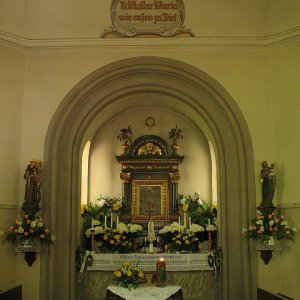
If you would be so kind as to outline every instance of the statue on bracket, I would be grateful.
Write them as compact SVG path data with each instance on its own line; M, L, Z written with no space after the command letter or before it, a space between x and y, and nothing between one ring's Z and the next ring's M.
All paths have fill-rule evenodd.
M272 201L273 199L276 185L276 181L275 166L273 163L270 167L267 162L265 161L264 160L261 164L262 168L260 174L260 182L262 186L262 200L260 210L265 211L268 213L272 212L275 208Z
M26 181L25 188L25 194L24 198L23 211L28 214L34 214L40 210L39 205L41 198L42 176L42 163L41 161L32 159L26 169L23 177Z

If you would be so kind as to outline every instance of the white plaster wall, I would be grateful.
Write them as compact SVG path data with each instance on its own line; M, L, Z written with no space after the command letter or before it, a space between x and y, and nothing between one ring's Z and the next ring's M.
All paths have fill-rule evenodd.
M21 145L20 141L22 134L22 117L24 84L25 64L24 55L22 52L14 50L10 48L0 47L0 131L1 140L0 161L1 165L0 172L0 189L1 193L0 200L0 204L17 204L19 195L18 193L19 173L19 164Z
M121 128L132 126L133 136L133 140L142 135L148 134L148 129L144 124L147 117L151 116L155 118L157 126L152 130L152 134L158 135L163 138L168 142L168 132L177 125L183 130L184 139L179 141L180 147L179 154L185 156L183 163L179 167L181 178L178 188L178 192L185 195L192 195L196 192L200 192L201 198L211 204L211 164L208 143L204 138L202 133L188 120L169 110L151 107L144 107L146 108L132 110L116 117L108 123L103 126L92 144L91 149L90 178L90 202L98 198L100 194L103 196L113 196L118 197L122 195L122 189L120 177L121 167L114 156L121 155L121 143L117 138Z

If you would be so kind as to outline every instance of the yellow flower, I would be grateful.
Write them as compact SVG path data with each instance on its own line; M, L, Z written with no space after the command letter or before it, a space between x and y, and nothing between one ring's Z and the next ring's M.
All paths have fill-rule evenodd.
M103 240L108 240L108 235L106 233L103 237Z
M114 238L116 240L120 240L120 236L119 235L115 235Z
M183 212L187 212L189 205L187 204L182 204L182 210Z
M81 207L81 215L86 211L88 210L88 206L86 204L82 204Z
M120 204L116 203L114 203L113 206L113 210L115 210L115 211L119 210L120 206L121 208Z
M128 261L125 261L123 265L124 265L125 268L127 268L132 264Z
M143 278L144 277L144 273L141 271L139 271L138 276L138 277Z
M111 246L112 245L116 244L115 243L115 242L112 238L110 241Z
M130 277L132 276L132 273L129 269L127 272L127 276Z
M114 274L116 278L120 278L122 274L121 273L120 271L115 271Z
M185 244L188 245L190 244L189 240L185 240Z

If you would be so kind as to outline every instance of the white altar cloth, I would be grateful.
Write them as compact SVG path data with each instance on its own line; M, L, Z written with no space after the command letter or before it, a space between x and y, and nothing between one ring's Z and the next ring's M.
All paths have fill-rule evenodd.
M213 268L209 266L208 261L208 253L175 254L171 253L156 253L152 254L142 253L134 253L130 254L94 254L94 261L92 266L87 269L93 271L99 270L108 271L113 271L120 267L125 261L129 261L133 263L133 264L138 263L141 268L145 271L156 271L156 261L163 257L166 262L166 271L192 271L196 270L200 271L213 270Z
M108 289L115 294L127 300L163 300L167 299L174 294L180 290L182 288L179 286L167 286L163 288L157 287L139 287L133 290L131 290L121 287L111 285L106 288Z

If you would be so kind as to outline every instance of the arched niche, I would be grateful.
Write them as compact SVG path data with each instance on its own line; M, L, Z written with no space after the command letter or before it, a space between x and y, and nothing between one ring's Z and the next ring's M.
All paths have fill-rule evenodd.
M129 109L140 107L158 107L168 109L177 113L188 119L205 134L207 140L213 143L216 154L216 159L219 202L219 212L221 229L220 236L223 253L222 299L256 299L256 278L257 268L256 251L249 242L241 239L241 231L243 220L248 219L255 210L254 162L251 139L244 117L233 99L218 82L197 68L175 60L158 57L135 57L114 62L93 72L82 80L68 93L55 113L48 130L45 141L44 168L43 208L57 236L56 242L41 259L41 299L49 300L60 299L76 299L75 251L79 241L80 218L79 213L80 189L80 165L83 148L87 140L92 141L98 130L113 117Z

